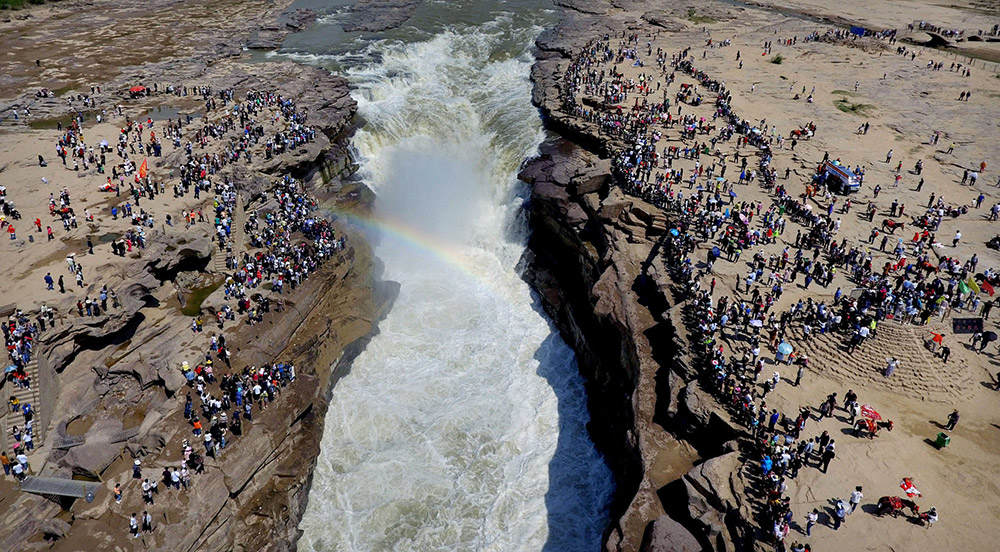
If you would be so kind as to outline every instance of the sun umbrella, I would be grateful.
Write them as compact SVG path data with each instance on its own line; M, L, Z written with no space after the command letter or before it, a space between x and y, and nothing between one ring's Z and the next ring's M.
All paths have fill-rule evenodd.
M671 235L676 236L677 236L679 235L679 231L676 229L674 228L670 230Z
M784 355L788 355L793 351L793 347L787 342L782 342L778 347L778 352Z
M144 91L146 88L142 86L137 85L130 88L129 91L135 93Z
M717 247L713 247L712 252L713 256L717 257L720 256L720 252L721 253L718 247L716 246Z
M982 339L986 342L991 342L997 340L998 336L995 332L991 331L987 331L983 333Z

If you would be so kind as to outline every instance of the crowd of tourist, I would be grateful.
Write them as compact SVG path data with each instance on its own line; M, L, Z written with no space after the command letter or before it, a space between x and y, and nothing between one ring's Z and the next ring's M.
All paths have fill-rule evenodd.
M835 409L843 408L856 435L866 430L870 436L888 424L860 423L858 395L850 389L841 405L833 392L819 407L786 414L768 406L764 398L781 383L780 373L766 374L762 345L798 368L795 385L799 385L810 359L799 352L778 352L793 327L804 342L818 334L840 334L851 351L877 336L879 324L890 318L901 323L926 324L932 316L946 317L959 310L988 318L994 300L983 301L978 292L1000 284L996 270L979 271L977 254L965 259L934 254L931 249L944 247L935 235L942 220L969 214L968 204L950 204L934 196L911 217L918 230L912 238L893 235L902 224L890 219L883 223L880 251L889 253L889 260L880 261L848 236L841 236L841 215L850 211L851 200L838 198L820 178L807 184L805 194L793 195L770 166L775 151L784 141L766 121L748 122L731 109L732 96L726 85L697 69L689 47L673 55L640 43L638 34L621 33L616 42L609 34L591 41L569 63L560 86L563 110L592 125L612 157L614 183L627 193L642 198L666 211L669 221L661 242L662 257L689 299L685 309L705 384L748 431L747 451L757 467L754 490L762 502L758 517L762 534L783 551L792 513L785 490L803 467L813 466L825 473L836 456L836 442L826 431L806 439L804 432L810 419L832 416ZM847 295L837 286L832 302L807 298L778 313L772 308L788 285L833 287L839 274L854 288ZM747 266L746 276L737 279L736 295L716 297L713 265L724 257L726 262L742 262ZM837 502L832 525L836 530L862 499L860 486L851 495L848 505ZM739 188L754 184L769 193L771 205L739 199ZM765 254L759 246L774 243L792 227L797 236L778 254ZM618 66L646 67L642 54L659 68L658 75L627 76ZM807 41L851 36L847 29L806 36ZM714 95L710 119L684 108L708 103ZM729 157L741 170L736 183L724 179ZM672 162L682 158L696 161L688 178ZM943 363L948 361L948 347L929 341ZM889 378L900 362L892 357L881 374ZM889 215L902 218L905 207L894 200ZM741 344L742 353L727 353L722 341ZM816 510L808 514L807 537L818 518ZM874 33L875 38L894 41L896 33ZM870 223L879 207L872 200L867 213ZM681 82L673 94L667 91L682 75L688 82ZM669 130L678 129L676 140L663 140ZM880 235L879 229L873 228L869 245ZM792 550L804 550L807 545L793 543ZM706 250L704 263L694 254ZM848 167L860 181L865 175ZM960 231L951 245L960 243Z
M214 90L210 87L168 86L163 93L199 97L205 108L204 114L160 122L127 118L121 105L114 112L125 118L115 141L100 140L83 129L86 118L81 112L64 128L60 122L54 151L68 171L107 174L100 192L114 195L106 210L112 221L124 220L129 226L106 241L114 255L124 257L135 249L144 249L160 235L149 232L157 222L172 226L183 218L185 231L200 224L211 224L211 235L225 260L224 303L216 309L219 332L211 336L203 358L192 366L185 362L180 369L188 383L183 416L191 434L181 445L181 461L165 463L161 479L143 476L143 460L136 458L132 474L146 506L152 508L161 489L188 489L194 475L205 472L205 458L217 458L296 378L296 366L284 361L234 369L226 342L225 323L243 315L249 325L260 322L264 314L283 304L275 299L294 290L347 245L300 181L284 174L264 189L247 188L228 167L255 159L269 160L315 141L318 130L308 123L308 113L291 99L273 91L249 90L240 99L234 89ZM54 311L44 306L35 320L18 310L3 327L10 363L3 380L9 385L28 387L34 383L24 369L30 362L38 333L54 323ZM10 395L7 408L24 416L24 423L11 428L14 454L0 456L6 473L22 480L29 472L27 453L33 449L34 407ZM75 315L96 318L121 305L116 292L104 284L97 293L75 299ZM68 188L48 197L49 212L67 233L79 227ZM173 196L202 203L178 213L156 211L153 201L169 189ZM150 176L146 158L166 156L164 143L173 147L168 163L175 165L170 186L164 175ZM152 518L148 511L128 517L129 530L133 537L152 530ZM74 253L67 256L67 269L80 290L91 283L84 278L84 267ZM5 230L15 239L13 224L20 216L2 189ZM48 273L43 278L47 291L68 293L63 276ZM55 232L39 218L32 228L56 240ZM126 496L128 484L117 484L113 496L119 504ZM197 335L203 331L204 320L200 314L191 320ZM159 93L159 85L137 92L140 97ZM241 216L243 204L252 202L260 205ZM83 215L85 222L97 224L89 208ZM94 243L87 237L87 252L93 255ZM47 166L44 156L39 155L38 164Z

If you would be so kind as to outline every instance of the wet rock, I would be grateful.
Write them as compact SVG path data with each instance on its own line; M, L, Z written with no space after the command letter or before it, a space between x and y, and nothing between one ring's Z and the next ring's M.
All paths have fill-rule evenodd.
M275 21L261 26L250 34L245 44L248 49L275 49L279 47L290 32L302 30L314 22L318 14L311 9L299 8L281 14Z
M396 28L408 21L415 11L424 2L421 0L358 0L350 9L341 24L344 31L351 32L363 31L368 32L379 32Z

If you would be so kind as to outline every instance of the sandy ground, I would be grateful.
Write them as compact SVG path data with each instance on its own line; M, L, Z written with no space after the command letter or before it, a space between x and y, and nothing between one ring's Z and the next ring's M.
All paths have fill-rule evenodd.
M937 50L906 45L918 57L896 55L896 44L880 52L844 45L801 41L809 32L830 28L811 20L752 9L728 10L732 18L690 26L688 31L640 37L640 55L647 67L617 66L628 75L656 74L655 49L662 46L668 56L690 45L695 67L724 82L734 95L734 109L750 121L764 120L782 135L811 121L818 126L815 138L775 150L773 165L790 194L799 195L825 152L849 165L861 164L866 170L865 183L849 214L834 214L843 220L838 236L872 249L875 267L891 257L866 241L873 224L860 217L877 184L881 186L874 226L880 225L894 199L906 206L906 218L924 211L931 193L953 205L970 205L981 192L987 197L980 208L940 224L938 255L966 258L979 254L978 270L1000 267L1000 255L984 245L1000 228L985 219L990 207L1000 201L1000 154L998 120L1000 113L1000 76L975 64L970 78L948 69L955 57ZM985 521L999 517L997 452L1000 441L1000 413L993 375L1000 367L1000 354L994 346L980 356L967 346L970 335L952 336L950 320L933 319L928 328L884 322L879 339L848 356L835 339L816 339L809 343L792 342L812 360L801 387L793 387L795 367L769 366L765 371L779 370L784 380L766 401L789 415L802 406L818 407L828 393L856 390L862 404L871 404L897 425L873 440L851 436L844 410L821 422L810 420L803 435L806 439L827 429L837 442L837 456L826 475L810 467L789 485L796 525L785 543L809 542L815 550L992 550L1000 529ZM901 27L920 18L976 29L996 23L981 11L911 2L877 4L850 1L837 4L840 13L889 27ZM941 522L928 530L898 518L879 518L870 513L880 496L902 494L898 485L903 476L913 477L924 496L916 500L923 510L937 506ZM733 295L735 282L747 271L746 259L758 250L775 255L793 242L797 225L791 223L778 244L743 251L743 263L716 262L713 275L719 283L714 296ZM787 286L777 313L806 295L830 302L837 286L849 291L853 285L840 274L828 288ZM834 499L846 499L857 484L865 489L861 508L836 533L829 522ZM954 407L963 414L949 447L939 450L930 444ZM945 364L921 345L931 330L944 335L953 355ZM769 206L772 200L756 184L737 187L740 200L758 200ZM981 161L989 163L976 186L960 185L964 169L977 170ZM684 112L711 118L715 95L709 92L702 107L683 106ZM805 515L815 507L823 513L811 537L804 537ZM903 367L889 380L879 373L890 355L903 360ZM777 4L826 13L827 3L805 1ZM730 157L726 178L738 180L739 168L732 163L732 144L721 148ZM919 177L910 171L917 160L923 160L924 189L915 191ZM865 105L861 114L839 110L836 101ZM677 126L658 145L658 150L678 140ZM715 43L731 38L731 47L704 48L708 37ZM895 165L903 162L901 185L893 187ZM895 234L907 241L916 229L909 224ZM942 71L931 71L926 67L929 60L946 62ZM691 173L695 161L682 159L673 163ZM957 249L950 246L956 229L964 235ZM798 36L795 46L780 46L777 41ZM741 354L745 344L732 341L725 345ZM763 56L763 41L774 41L772 52ZM934 130L943 133L937 145L928 143ZM817 196L814 208L826 210L827 200ZM856 133L859 125L871 122L867 136ZM971 89L971 101L958 101L959 93ZM653 58L645 56L645 41L652 40ZM891 164L884 163L888 149L895 150ZM678 72L678 83L695 83ZM804 100L815 86L814 103ZM996 330L996 313L986 327ZM966 310L952 316L973 316ZM744 68L735 60L739 50ZM954 141L954 153L945 152ZM780 54L782 63L771 63Z
M127 192L121 196L100 190L110 173L99 175L93 166L87 171L72 171L72 160L64 167L55 154L54 145L59 131L52 129L21 132L16 140L0 140L1 173L8 184L8 201L13 201L23 218L12 223L17 231L17 240L11 240L6 235L2 248L5 255L16 258L18 262L7 265L4 271L5 292L18 299L17 303L21 308L35 310L42 304L64 303L67 296L77 295L79 290L64 257L73 253L84 268L85 284L89 291L93 283L121 281L126 275L119 272L133 260L112 255L109 243L132 227L130 220L120 216L115 221L110 214L111 207L130 201ZM176 199L169 191L150 200L143 199L139 207L156 216L156 230L165 231L165 217L168 213L177 222L184 211L206 207L204 197L195 201L191 195ZM78 219L78 228L66 231L60 221L49 214L48 199L51 192L57 198L64 188L68 190ZM106 140L114 144L120 127L112 122L85 126L84 137L88 144ZM67 294L60 294L58 290L46 291L43 277L50 272L54 279L64 275ZM47 157L48 167L40 167L37 162L39 152ZM56 239L49 242L45 231L48 226L52 227ZM92 223L83 222L87 211L95 215ZM34 224L35 218L42 219L42 231L38 232ZM87 238L94 244L94 255L88 254ZM60 313L66 316L76 315L71 307ZM166 153L173 149L172 144L165 144ZM150 158L149 163L154 168L158 160ZM117 158L117 154L109 153L108 159Z

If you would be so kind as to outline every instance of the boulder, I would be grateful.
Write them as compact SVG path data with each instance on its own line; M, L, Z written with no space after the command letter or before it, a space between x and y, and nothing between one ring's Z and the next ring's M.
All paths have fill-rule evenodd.
M711 458L691 469L684 477L714 508L727 512L738 508L742 503L742 497L735 494L730 481L732 474L740 470L741 464L739 457L739 452L732 452Z
M379 32L399 27L412 17L417 8L424 2L420 0L358 0L349 10L341 25L344 31L349 32L363 31L368 32Z
M648 525L640 551L645 552L698 552L702 550L702 546L691 532L678 522L667 515L662 515Z
M610 161L602 158L596 165L585 168L571 178L570 182L573 194L580 195L594 193L600 191L610 180Z
M71 527L70 523L58 518L52 518L42 522L39 527L45 538L50 540L61 539L67 534Z
M105 440L89 440L83 444L71 448L60 462L71 469L73 474L91 477L97 477L118 458L122 451L121 445L114 445Z

